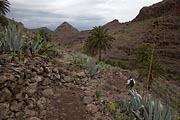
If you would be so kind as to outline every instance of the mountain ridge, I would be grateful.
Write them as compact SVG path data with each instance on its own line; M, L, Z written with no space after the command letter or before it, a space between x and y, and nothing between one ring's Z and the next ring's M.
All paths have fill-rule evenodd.
M180 40L180 35L179 31L180 25L179 20L180 22L180 13L176 14L178 9L180 5L180 2L177 0L165 0L163 1L148 7L144 8L141 9L141 10L135 19L129 22L125 23L121 23L117 20L116 19L104 25L103 26L109 29L109 33L116 39L112 44L113 48L104 54L104 58L109 61L110 60L114 64L116 63L118 59L122 60L126 65L127 63L126 61L130 60L130 56L143 44L151 44L152 42L152 37L150 37L149 32L153 24L153 22L157 21L159 22L160 36L159 40L159 44L156 49L156 51L160 57L164 68L165 68L166 73L172 73L176 75L177 76L172 79L176 80L180 74L179 70L180 66L180 55L179 51L180 53L179 47L178 47L180 43L179 38ZM83 49L83 44L90 34L91 29L86 31L80 31L73 35L67 35L65 41L68 37L68 44L61 43L67 46L72 50L82 51ZM176 5L175 9L170 8L174 5ZM162 8L166 8L168 5L167 10L162 10ZM172 75L167 75L170 80ZM146 14L146 10L151 12ZM156 12L160 10L159 14ZM179 4L174 4L174 3L178 3Z

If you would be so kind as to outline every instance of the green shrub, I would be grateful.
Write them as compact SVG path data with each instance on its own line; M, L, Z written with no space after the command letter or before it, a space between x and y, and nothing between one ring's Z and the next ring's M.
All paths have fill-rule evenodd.
M101 91L100 90L96 90L96 93L95 94L98 101L100 101L102 96L101 93Z
M112 116L114 120L135 120L135 117L133 115L129 116L127 115L126 110L127 106L127 102L123 100L120 100L120 102L111 103L109 106L109 110L111 114L111 116Z

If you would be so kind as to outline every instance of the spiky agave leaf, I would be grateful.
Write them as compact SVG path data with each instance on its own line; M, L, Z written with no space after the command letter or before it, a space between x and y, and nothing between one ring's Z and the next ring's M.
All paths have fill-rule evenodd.
M24 39L23 39L21 31L19 29L18 30L14 24L9 24L5 30L4 34L4 38L2 40L3 47L3 51L8 53L20 50L22 47L24 43Z
M88 58L86 64L85 69L86 67L86 69L90 75L91 76L95 76L93 75L97 74L98 70L98 64L97 66L96 61L91 58Z
M171 107L163 107L160 101L158 100L154 100L150 99L150 96L143 96L143 97L135 91L131 89L130 94L132 97L132 98L129 105L128 106L129 108L127 110L133 113L134 115L135 113L135 116L139 118L143 118L144 116L144 120L177 120L177 116L176 118L177 113L173 111L173 110L169 108ZM143 105L142 106L142 107L139 106ZM141 109L142 108L144 109Z

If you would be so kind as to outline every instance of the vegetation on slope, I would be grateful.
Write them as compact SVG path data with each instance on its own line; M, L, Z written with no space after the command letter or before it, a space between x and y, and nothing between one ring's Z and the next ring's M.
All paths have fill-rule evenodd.
M94 55L98 54L98 58L100 62L102 59L102 51L104 51L105 52L111 48L112 48L112 43L114 39L110 34L109 36L108 29L105 28L101 26L97 27L94 27L92 31L91 30L91 34L86 41L84 47L86 53L90 53L89 54L94 56Z
M59 46L57 46L49 42L46 35L47 34L40 30L39 34L34 37L30 37L25 33L19 29L14 25L9 24L9 26L5 27L3 31L1 31L0 46L1 50L0 51L1 56L6 55L11 57L12 59L7 61L2 57L0 57L0 64L4 66L6 62L19 61L26 64L28 58L33 58L37 56L43 57L49 59L53 58L58 56L60 52ZM175 112L168 107L161 107L163 106L159 100L152 100L148 95L142 96L134 91L129 91L132 96L130 100L127 100L117 104L115 103L111 103L108 110L112 115L112 119L124 119L126 120L131 119L150 120L148 119L155 120L174 120L178 119ZM180 95L173 89L171 89L171 85L167 82L164 86L162 83L165 83L164 78L156 79L156 75L158 77L162 70L160 64L158 60L155 56L155 47L144 46L139 49L135 56L134 62L142 64L140 66L145 74L148 75L148 81L150 80L151 84L148 82L142 88L138 87L142 84L139 80L138 82L139 86L135 87L142 91L145 86L152 86L152 91L149 92L152 94L156 93L152 97L160 96L159 99L167 98L166 101L162 100L164 105L165 102L178 110L180 109L179 103ZM99 27L95 27L93 32L92 30L92 36L89 37L87 41L86 48L92 54L99 53L99 60L101 60L101 51L106 51L112 47L112 40L115 39L108 34L106 29ZM103 70L107 67L104 63L99 62L85 55L75 55L74 57L73 66L72 64L74 70L83 70L83 71L87 78L93 78L99 80L98 75L99 73L103 73ZM102 82L100 78L98 90L94 93L100 105L105 106L104 101L101 101L103 96L101 93L103 89L99 87L101 87ZM6 11L1 14L5 14Z

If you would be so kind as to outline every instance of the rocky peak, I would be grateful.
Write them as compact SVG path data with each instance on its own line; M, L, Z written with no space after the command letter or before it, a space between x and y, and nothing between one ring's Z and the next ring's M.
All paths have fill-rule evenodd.
M79 34L79 31L67 22L63 22L61 25L56 28L56 30L51 33L50 38L53 42L57 43L66 44L72 43L72 39L70 38L73 38L78 32Z
M121 24L119 22L117 19L114 19L114 20L104 25L106 28L110 29L114 27L116 27Z
M151 18L154 18L167 15L180 16L180 1L178 0L164 0L160 2L151 6L147 7L143 7L140 11L136 18L132 21L140 21Z
M78 32L78 30L72 26L72 25L67 22L63 22L60 26L57 27L55 31L59 31L64 30L62 31L67 30L71 30L73 32Z

